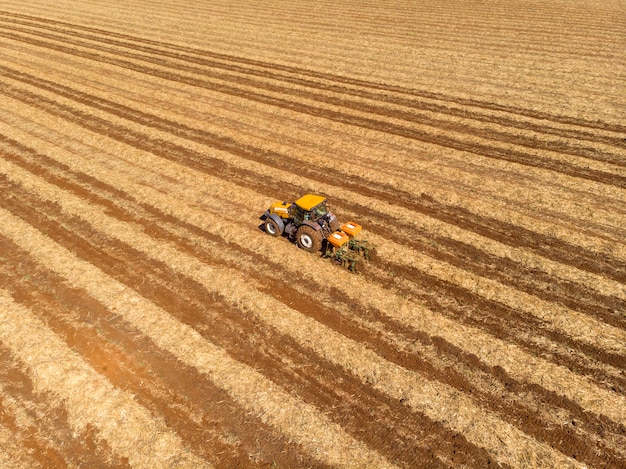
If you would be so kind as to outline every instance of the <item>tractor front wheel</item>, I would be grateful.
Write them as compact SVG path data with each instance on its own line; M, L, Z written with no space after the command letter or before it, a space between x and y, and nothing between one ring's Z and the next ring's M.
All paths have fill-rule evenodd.
M320 233L313 228L306 225L302 225L298 230L296 234L296 241L299 247L308 252L319 252L321 249L322 241L322 237Z
M282 235L282 231L279 226L277 222L271 218L268 217L265 221L265 230L268 234L272 236L277 237Z

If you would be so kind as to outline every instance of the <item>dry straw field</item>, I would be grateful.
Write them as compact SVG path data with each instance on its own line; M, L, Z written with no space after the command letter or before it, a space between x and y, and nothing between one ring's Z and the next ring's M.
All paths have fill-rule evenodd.
M190 467L624 467L626 463L626 1L620 0L407 1L166 0L0 1L0 467ZM354 274L261 231L259 217L273 200L293 200L307 191L326 195L340 219L361 222L365 238L377 244L380 258L363 273Z

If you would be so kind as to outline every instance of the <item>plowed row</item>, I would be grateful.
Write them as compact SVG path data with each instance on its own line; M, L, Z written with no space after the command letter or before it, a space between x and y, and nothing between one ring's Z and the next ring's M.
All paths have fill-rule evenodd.
M626 462L626 135L624 94L614 87L615 76L624 78L624 23L611 9L626 12L623 2L587 2L584 14L565 2L474 3L465 1L457 12L449 2L321 2L316 9L307 2L221 2L138 0L115 6L94 0L76 5L71 1L0 7L0 467L622 467ZM259 217L273 200L291 200L308 191L326 195L340 219L361 222L365 237L377 244L380 258L357 276L261 231ZM571 72L583 73L585 80L572 81Z

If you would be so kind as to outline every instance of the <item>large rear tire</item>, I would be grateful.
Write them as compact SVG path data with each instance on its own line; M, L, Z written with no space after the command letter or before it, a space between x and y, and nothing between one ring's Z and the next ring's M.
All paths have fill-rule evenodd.
M265 230L268 234L272 236L277 237L282 235L282 231L277 222L271 218L268 217L265 221Z
M322 241L322 237L321 233L317 231L313 228L306 225L302 225L298 230L296 234L296 241L298 246L302 249L308 252L319 252L321 249Z

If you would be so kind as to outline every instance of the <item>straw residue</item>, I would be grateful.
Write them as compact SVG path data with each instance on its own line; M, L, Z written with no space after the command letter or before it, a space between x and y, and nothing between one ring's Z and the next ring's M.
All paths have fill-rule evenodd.
M41 465L33 459L29 457L28 452L16 441L14 432L0 424L0 468L5 469L34 469L41 468Z
M410 302L390 293L382 287L359 278L339 274L324 276L323 280L328 286L337 288L356 300L364 302L385 312L391 317L434 336L440 336L463 349L475 354L490 365L503 367L511 376L534 383L572 399L588 410L609 416L619 422L626 422L626 399L619 395L603 389L591 383L587 379L568 370L538 357L534 357L515 346L504 342L476 328L465 326L450 320L416 303ZM82 200L5 161L0 160L0 172L47 198L57 201L66 210L111 236L161 259L174 266L182 259L188 259L185 269L199 262L188 256L169 246L165 249L158 243L127 223L112 219ZM261 252L274 248L277 256L281 248L276 246L262 234L252 234L242 231L228 221L215 219L210 214L188 206L181 200L176 199L176 211L172 206L169 197L144 186L140 191L153 203L168 212L179 215L184 214L204 228L221 236L225 236L243 246L249 246ZM308 275L316 276L315 268L306 263L308 254L295 250L291 255L299 269ZM250 236L258 236L259 247L250 244ZM128 181L123 183L136 191L141 187ZM230 296L235 289L229 289L225 295ZM227 281L221 277L219 283ZM616 401L624 405L615 405Z
M130 245L165 263L174 269L199 281L210 291L222 293L232 302L308 347L394 398L406 400L410 406L455 429L477 445L487 448L498 460L522 463L530 456L537 461L537 466L573 466L575 462L479 407L468 397L443 385L429 380L385 360L363 346L294 311L272 297L258 292L237 272L222 269L217 270L178 250L169 243L156 241L131 224L111 218L82 200L31 175L19 178L28 188L56 201L68 212L86 221L105 234ZM309 416L300 411L290 417L286 427L278 412L268 414L263 400L269 396L259 392L264 380L228 358L224 353L207 343L194 331L166 315L156 307L101 272L92 265L78 259L8 213L0 211L0 220L5 220L5 233L31 253L34 257L108 305L148 335L158 344L183 360L210 374L213 379L227 390L284 431L310 445L312 436L323 446L327 457L339 461L335 442L330 448L323 439L324 428L320 434L313 434L315 426L306 426L307 421L314 420L312 408ZM293 398L285 394L282 405L283 415L287 412L285 402L293 402ZM275 402L270 409L274 411L282 404ZM249 394L253 381L256 392ZM278 391L270 387L270 392L278 395ZM22 241L25 233L30 242Z
M14 301L6 291L0 289L0 340L32 373L36 392L48 391L65 402L71 424L79 433L88 424L94 425L116 453L127 458L133 466L144 468L192 468L211 467L207 463L189 452L182 444L180 438L159 419L154 417L134 400L130 394L115 387L105 378L88 365L30 311Z
M201 335L190 327L177 321L164 311L87 262L81 260L24 222L0 208L0 231L30 253L37 261L66 278L72 286L83 289L152 339L158 345L174 355L183 362L206 374L244 407L254 412L264 421L274 426L294 441L299 443L318 459L342 466L371 467L392 467L383 457L347 435L339 426L331 422L315 408L290 395L254 370L234 360L221 349L203 339ZM122 222L111 220L111 229L121 229L126 226ZM72 369L68 368L68 380L81 380L81 376L71 377Z

